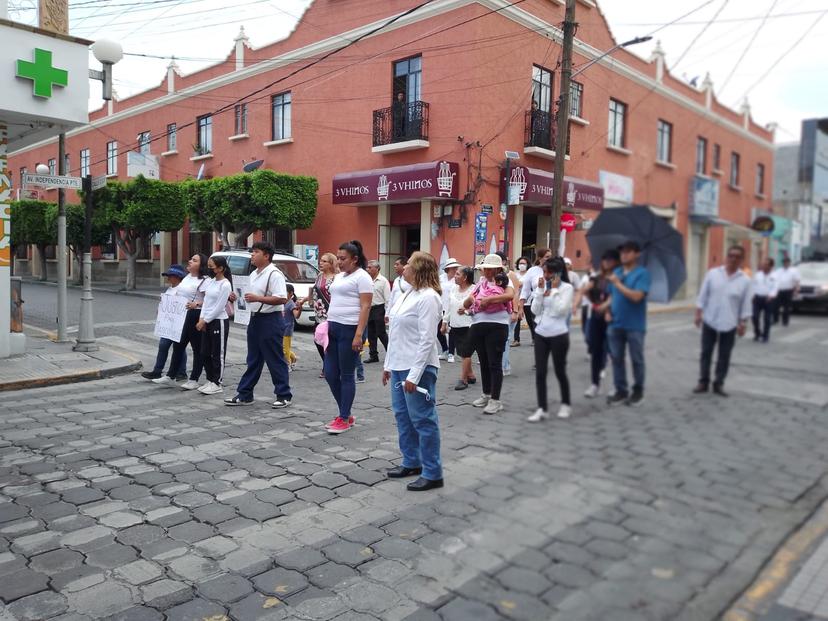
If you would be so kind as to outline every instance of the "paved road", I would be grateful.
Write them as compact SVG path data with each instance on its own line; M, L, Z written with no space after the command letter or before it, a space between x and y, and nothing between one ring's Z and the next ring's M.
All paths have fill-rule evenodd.
M588 374L581 341L575 336L569 363L575 398L573 419L532 426L524 418L534 408L529 347L512 350L515 374L506 380L503 414L486 418L468 404L477 394L452 391L458 366L444 365L438 387L447 487L435 493L413 495L381 473L399 460L387 393L378 383L378 369L368 366L368 383L358 387L356 428L343 436L327 436L320 425L332 417L334 403L318 374L318 363L307 333L298 337L301 360L294 376L295 405L286 411L272 411L265 400L272 388L264 379L253 408L227 409L215 398L155 387L136 375L74 386L6 393L0 425L0 570L1 619L205 619L469 620L510 619L678 620L715 619L747 585L778 545L828 494L825 355L828 331L823 317L797 317L792 327L772 333L772 344L738 343L729 399L690 396L699 344L688 314L654 317L647 347L649 370L647 400L641 408L606 409L601 402L580 399ZM149 325L121 326L109 341L150 359L154 353ZM238 380L244 348L234 329L228 384Z

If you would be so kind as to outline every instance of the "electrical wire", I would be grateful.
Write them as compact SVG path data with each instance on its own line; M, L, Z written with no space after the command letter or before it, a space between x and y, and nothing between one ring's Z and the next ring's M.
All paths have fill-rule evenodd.
M727 86L744 58L745 58L767 21L767 16L770 15L773 10L778 3L778 0L772 0L771 4L766 14L765 19L762 20L754 32L753 35L745 47L719 89L719 95L722 95Z
M700 38L705 34L712 24L716 21L728 4L730 0L723 0L722 4L712 17L691 41L673 65L672 69L674 70L682 61Z
M731 23L748 23L752 21L792 17L812 15L823 13L822 9L805 11L778 13L772 15L726 18L718 20L720 24ZM647 27L665 25L660 22L640 22L638 23L620 23L616 26L635 27ZM707 24L703 21L687 21L685 22L679 22L670 25L683 26L690 26Z

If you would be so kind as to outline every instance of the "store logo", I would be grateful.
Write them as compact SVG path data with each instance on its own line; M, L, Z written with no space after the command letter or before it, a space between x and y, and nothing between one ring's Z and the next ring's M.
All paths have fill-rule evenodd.
M379 178L377 190L378 200L387 200L388 198L390 188L390 184L386 175L382 174Z
M508 200L509 204L516 204L524 199L525 192L528 184L522 167L517 167L512 170L509 182L509 191Z
M450 171L450 164L444 161L439 163L439 173L437 178L438 190L438 196L451 196L453 188L454 178L456 174Z
M61 69L52 66L52 52L38 48L34 49L34 62L23 60L17 60L16 67L16 77L33 80L33 96L49 99L52 95L52 89L53 85L64 87L68 86L68 71Z

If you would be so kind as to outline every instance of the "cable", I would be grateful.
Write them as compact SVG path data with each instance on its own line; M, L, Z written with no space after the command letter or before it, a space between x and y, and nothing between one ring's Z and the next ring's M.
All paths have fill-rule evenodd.
M705 33L717 19L728 4L730 0L724 0L722 4L713 16L697 34L691 41L689 45L685 49L673 65L672 70L674 70L678 66L695 44Z
M728 23L747 22L759 20L793 17L810 15L822 13L822 10L808 10L810 11L789 12L772 14L772 15L744 17L736 18L727 18L719 20L719 23ZM622 23L616 24L617 26L634 27L642 27L659 26L664 24L660 22L645 22L643 23ZM702 25L707 22L702 21L689 21L685 22L679 22L672 25L685 26Z
M749 51L767 21L767 17L775 7L779 0L772 0L771 5L766 14L765 18L760 23L749 41L719 89L719 95L721 96L741 63Z

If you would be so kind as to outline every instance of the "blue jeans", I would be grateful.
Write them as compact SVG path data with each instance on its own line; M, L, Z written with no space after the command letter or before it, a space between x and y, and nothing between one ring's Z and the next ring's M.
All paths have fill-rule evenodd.
M339 409L339 417L347 421L351 414L351 409L355 396L355 369L358 357L352 349L352 345L357 326L328 321L328 345L323 366L325 377Z
M289 383L289 367L284 355L283 341L284 327L283 315L280 311L266 314L252 314L247 330L247 368L239 382L237 393L241 399L247 401L253 399L253 391L260 378L264 366L266 363L274 386L274 392L278 399L292 400L292 395Z
M158 373L163 372L170 350L175 343L171 339L161 338L158 345L158 350L153 372ZM186 358L186 351L182 357L178 370L177 368L174 376L186 375L187 356Z
M502 367L504 372L511 370L510 357L511 342L512 342L514 338L515 328L517 322L510 321L507 336L506 344L503 356L503 360Z
M392 409L396 419L400 450L403 458L402 466L408 468L423 467L422 477L429 480L439 480L443 478L440 454L440 439L439 424L436 406L437 367L427 366L418 385L428 390L430 399L418 391L406 393L403 387L409 371L391 371L391 393Z
M629 347L634 379L633 392L643 392L645 377L644 344L645 340L645 332L628 330L622 328L610 327L607 334L610 354L612 361L613 373L615 388L617 393L625 396L629 394L626 374L625 359L625 349Z

